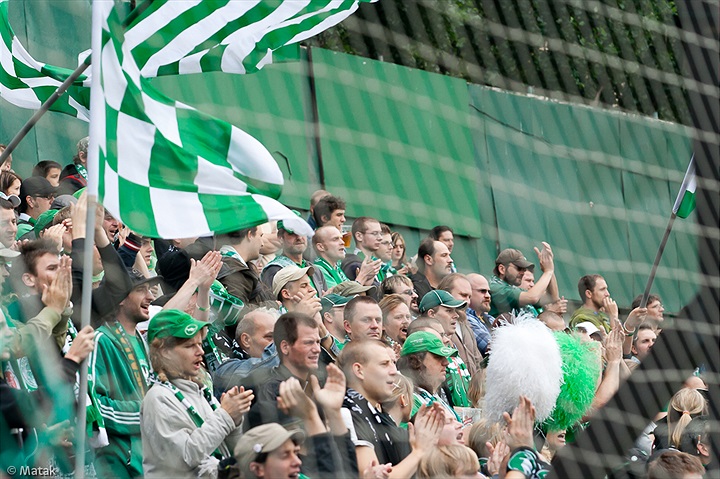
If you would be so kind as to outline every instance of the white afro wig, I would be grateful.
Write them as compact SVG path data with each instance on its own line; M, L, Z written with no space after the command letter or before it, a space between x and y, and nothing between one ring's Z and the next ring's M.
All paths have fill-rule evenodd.
M563 379L562 362L559 347L551 331L542 323L531 316L523 314L513 319L515 323L500 327L494 331L486 376L486 393L483 406L483 416L492 422L501 422L503 412L511 413L519 403L519 398L522 394L530 399L536 410L536 421L541 422L550 416L558 397Z

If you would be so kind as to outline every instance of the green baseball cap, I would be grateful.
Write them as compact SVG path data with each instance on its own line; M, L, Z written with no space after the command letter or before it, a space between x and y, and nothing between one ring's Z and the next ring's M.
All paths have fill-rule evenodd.
M204 327L209 325L209 323L197 320L185 312L174 309L163 309L154 316L149 322L147 334L148 343L152 343L155 338L174 337L188 339L193 337Z
M55 216L59 211L50 209L44 212L39 215L34 226L34 230L37 238L39 238L42 231L51 224Z
M449 292L442 290L433 290L424 295L419 305L419 309L420 313L424 313L433 308L440 306L444 306L452 308L463 308L467 306L467 302L455 299Z
M417 331L408 336L403 345L400 355L403 356L410 354L427 351L439 356L448 357L458 355L458 351L453 348L445 346L441 340L438 337L431 333L426 331Z
M322 305L321 313L323 314L331 309L335 307L342 306L348 303L353 297L342 296L337 294L332 293L326 295L321 298L321 307Z

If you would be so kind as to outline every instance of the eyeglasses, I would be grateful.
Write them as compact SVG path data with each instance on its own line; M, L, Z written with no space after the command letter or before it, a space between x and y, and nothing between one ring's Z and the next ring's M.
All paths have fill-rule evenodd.
M383 246L389 246L392 244L389 242L381 242L380 245Z
M36 195L33 197L37 198L41 198L49 200L53 200L54 199L54 195L50 194L51 195Z
M408 295L406 296L411 296L414 294L414 290L410 289L403 291L395 294Z

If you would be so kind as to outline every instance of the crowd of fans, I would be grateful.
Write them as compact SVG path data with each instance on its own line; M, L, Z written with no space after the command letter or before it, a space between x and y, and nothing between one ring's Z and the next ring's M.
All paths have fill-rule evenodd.
M308 222L316 232L311 238L296 234L288 220L200 238L151 239L133 233L98 204L93 242L85 239L88 202L85 194L87 139L82 139L71 165L42 160L25 180L13 172L10 158L0 176L0 259L3 263L0 325L2 465L28 477L49 466L55 475L71 473L77 409L87 407L88 471L97 477L390 478L486 477L543 478L558 451L592 419L651 350L664 322L662 299L653 295L642 309L638 297L623 318L604 278L591 272L578 281L580 307L568 312L568 302L558 291L552 247L543 241L531 261L517 248L499 251L488 277L453 263L453 228L437 225L415 250L378 218L359 217L346 229L346 202L324 190L312 194ZM634 452L646 464L636 478L700 477L717 469L717 459L708 442L707 387L699 374L690 378L638 440ZM91 326L81 327L83 269L92 268ZM561 382L537 372L533 382L521 374L551 364L554 357L563 366ZM77 372L87 358L88 397L77 398ZM576 388L574 416L558 394L561 385ZM85 247L94 248L93 264L82 264Z

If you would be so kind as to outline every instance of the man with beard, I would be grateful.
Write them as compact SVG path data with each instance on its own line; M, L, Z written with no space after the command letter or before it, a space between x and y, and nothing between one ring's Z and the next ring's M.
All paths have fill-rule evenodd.
M528 309L533 316L537 316L537 311L542 305L559 300L557 284L554 273L553 253L549 244L543 241L543 249L534 248L539 260L541 269L543 273L532 288L526 291L519 287L526 271L534 269L534 264L526 259L519 250L509 248L502 251L496 259L493 277L490 282L491 297L491 309L489 313L495 317L506 312L519 311L526 306L531 305L536 309Z
M476 343L480 352L485 356L491 339L491 335L490 331L495 320L489 313L491 306L491 300L490 287L488 281L484 276L475 273L467 274L467 278L471 286L471 295L466 313L469 324L476 338Z
M155 277L147 279L137 273L133 278L135 286L120 303L115 314L108 317L103 325L99 327L96 337L96 349L89 359L92 380L90 392L97 398L107 434L108 445L97 449L94 465L99 477L139 477L143 475L142 460L142 447L140 425L140 411L142 402L148 387L149 360L145 342L136 328L137 324L149 319L148 307L154 299L152 288L163 278Z
M467 316L465 308L460 308L458 311L459 315L452 341L460 356L466 364L469 371L470 375L474 375L481 366L483 357L477 345L474 333L470 326ZM438 286L438 292L441 290L448 292L456 300L463 301L467 304L470 300L472 295L472 290L471 285L466 276L459 273L452 273L445 277Z
M618 320L618 306L612 298L609 292L607 283L603 277L597 274L583 276L578 283L578 291L580 298L584 301L582 306L574 311L570 319L569 326L574 329L578 324L585 322L589 322L596 326L601 332L603 337L610 332L613 322Z
M452 272L453 262L448 248L444 243L427 238L419 244L416 264L417 262L418 272L410 276L416 292L420 298L424 297L427 293L435 289L443 278Z
M263 270L261 274L261 279L269 288L273 289L273 280L277 272L284 267L294 264L301 268L304 268L311 265L302 257L307 248L307 237L297 234L281 220L277 223L278 232L277 236L281 243L282 247L282 254L273 259ZM323 291L327 290L324 278L322 272L318 269L312 272L311 284L315 291Z

